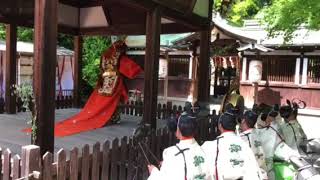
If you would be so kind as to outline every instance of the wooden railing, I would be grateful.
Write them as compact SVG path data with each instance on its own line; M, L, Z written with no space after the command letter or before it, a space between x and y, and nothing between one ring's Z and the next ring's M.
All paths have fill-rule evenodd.
M167 104L163 104L159 103L157 106L157 118L160 119L166 119L172 115L173 114L181 113L186 110L186 107L179 105L173 105L172 102L168 102ZM121 113L127 115L138 116L142 116L143 114L143 102L139 101L129 101L129 102L125 104L121 104L117 107L119 108ZM212 115L213 115L217 112L213 111L209 113Z
M124 103L117 105L120 110L121 114L136 116L142 116L143 114L143 102L141 101L128 101L127 103L123 104ZM157 106L157 118L160 119L164 119L168 118L171 114L174 114L183 112L186 108L182 106L173 105L172 102L167 102L169 103L163 104L159 103ZM67 90L62 93L61 94L56 96L56 109L63 109L72 108L73 106L73 94L72 90ZM27 108L24 108L21 99L17 98L17 112L25 112ZM4 98L0 97L0 114L4 113L5 111L5 105ZM211 112L212 115L216 112Z
M0 158L1 171L0 178L4 180L19 179L26 179L27 176L30 179L37 179L50 180L54 179L63 180L67 179L72 180L133 180L143 180L147 178L148 174L146 161L139 147L139 143L143 146L145 150L149 149L155 155L157 159L161 160L163 150L168 147L175 144L177 141L173 133L168 132L166 129L160 129L155 132L153 132L146 138L137 139L133 137L125 137L111 141L105 141L102 145L98 142L91 147L86 144L80 150L77 146L70 151L68 151L62 149L55 154L47 153L42 157L40 157L40 149L36 146L26 146L22 148L22 156L16 155L13 158L10 150L5 150ZM216 136L216 115L209 118L199 119L199 125L196 139L200 144L207 140L213 140ZM151 160L156 158L151 158L151 153L147 153ZM151 163L156 163L154 159Z

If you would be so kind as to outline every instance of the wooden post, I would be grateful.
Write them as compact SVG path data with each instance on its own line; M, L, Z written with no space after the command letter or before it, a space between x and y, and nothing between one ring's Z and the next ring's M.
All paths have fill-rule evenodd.
M16 62L17 57L16 53L17 47L17 26L14 24L9 24L7 25L6 26L6 58L5 69L6 67L5 74L6 72L5 79L5 108L7 113L10 114L15 114L16 112L16 97L13 92L13 87L16 83L16 68L17 60Z
M303 85L307 85L308 81L308 58L304 57L306 58L303 58L303 64L302 77L301 84Z
M169 74L169 60L170 62L169 52L167 52L165 53L166 61L167 62L166 65L167 65L166 70L164 82L164 95L165 103L169 102L168 101L168 92L169 80L168 76L169 78L168 72Z
M22 149L21 168L21 176L23 177L27 177L35 171L41 172L40 171L41 163L40 148L37 146L33 145L29 145L27 146L23 146ZM30 178L25 178L28 179Z
M258 104L258 90L259 86L257 82L255 83L253 83L254 89L254 94L253 98L254 100L254 104Z
M242 81L246 81L247 79L247 59L248 58L244 57L242 59L242 73L241 71L242 75L241 73L241 79Z
M191 87L192 91L192 99L194 103L197 100L198 96L198 77L197 79L198 73L198 66L197 49L197 45L194 44L193 46L192 59L192 89Z
M209 73L210 63L210 56L209 58L210 52L211 32L207 30L208 31L201 31L200 34L200 55L199 62L198 81L198 101L202 102L206 102L209 101L210 84L209 81L210 77Z
M73 106L77 108L80 108L80 99L81 101L80 92L81 87L82 69L82 46L83 40L81 36L75 36L74 39L74 67L73 65L74 71L73 69L74 75L74 79L73 98Z
M34 24L35 28L34 45L34 89L36 104L36 136L34 143L40 147L42 156L48 151L53 153L54 147L54 134L55 100L56 61L57 55L56 56L57 36L57 14L58 0L35 0L35 15Z
M143 117L144 123L149 124L152 129L156 129L156 115L157 107L158 85L158 76L159 66L160 44L161 18L160 8L155 8L152 12L148 12L147 16L146 29L146 48L144 70L145 73L144 78L144 104Z
M295 84L298 85L300 84L300 69L301 59L299 56L297 59L296 57L296 61L295 74Z

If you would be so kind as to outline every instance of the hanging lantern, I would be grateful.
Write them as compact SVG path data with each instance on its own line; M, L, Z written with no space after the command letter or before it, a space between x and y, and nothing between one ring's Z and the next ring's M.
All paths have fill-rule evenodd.
M249 81L252 83L259 83L261 81L262 77L262 61L258 60L251 60L249 66Z

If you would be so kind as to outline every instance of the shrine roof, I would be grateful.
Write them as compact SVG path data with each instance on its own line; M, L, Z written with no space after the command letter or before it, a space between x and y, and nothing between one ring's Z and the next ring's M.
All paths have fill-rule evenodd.
M212 20L214 24L212 31L212 37L211 41L213 42L220 40L220 41L236 40L243 44L249 44L253 43L255 44L259 44L266 47L277 48L282 48L305 47L313 47L318 48L320 45L320 31L309 30L304 27L300 27L295 31L292 39L288 42L284 42L284 36L280 35L276 37L268 37L268 33L264 25L261 24L259 20L245 20L244 26L240 27L234 26L229 24L228 20L222 18L218 15L214 15ZM200 37L198 33L194 33L186 37L173 42L174 44L181 45L187 44L187 43L199 40Z
M206 28L211 24L210 15L210 9L211 0L126 0L59 0L58 5L58 26L59 32L75 35L112 35L127 34L140 35L145 34L146 14L150 11L155 8L161 9L161 13L162 33L178 33L198 31ZM10 1L0 1L0 22L5 23L14 23L20 26L27 26L32 27L34 22L34 0L10 0Z

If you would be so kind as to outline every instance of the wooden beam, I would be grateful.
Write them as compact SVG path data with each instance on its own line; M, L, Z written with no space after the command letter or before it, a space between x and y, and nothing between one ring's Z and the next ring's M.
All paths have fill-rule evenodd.
M47 151L53 152L54 148L54 134L55 108L56 64L57 52L56 48L57 44L57 19L58 0L35 0L35 22L34 51L34 88L36 107L36 138L34 143L40 147L42 156Z
M145 24L116 24L118 25L114 25L106 27L85 28L80 29L79 35L84 36L105 35L145 35L146 33ZM194 29L189 28L185 26L175 23L170 23L168 24L162 24L161 27L161 34L170 34L183 33L192 32ZM196 29L199 30L201 29Z
M130 35L141 35L145 34L145 25L141 24L142 25L136 24L123 24L121 25L114 25L106 27L85 28L80 29L80 35L85 36L104 35L125 35L123 34Z
M146 48L144 70L144 102L143 117L143 121L147 124L151 125L151 129L156 129L157 120L156 116L157 108L158 84L159 61L160 49L160 42L161 20L161 13L159 8L157 8L147 14L146 33Z
M14 90L13 85L17 84L16 83L16 79L17 57L17 52L16 54L17 48L17 26L14 24L10 24L6 25L6 59L5 68L6 66L5 74L6 72L5 79L5 108L7 113L10 114L15 114L16 112L16 97L14 94Z
M112 21L112 19L110 13L109 7L106 3L102 6L103 8L103 9L107 22L109 26L113 24Z
M190 28L194 29L194 31L197 31L197 29L204 30L210 25L210 21L206 18L201 17L192 13L188 15L185 15L183 14L168 8L167 8L163 10L163 17L164 17L177 23L182 24Z
M107 0L111 2L121 3L134 8L138 8L142 10L149 11L147 12L151 11L157 7L160 7L162 12L162 17L165 17L178 23L195 29L193 31L197 31L196 29L200 29L202 30L206 29L209 24L210 26L211 20L210 18L204 18L197 15L193 13L185 14L178 11L171 7L171 8L166 7L155 2L150 0ZM210 0L210 3L212 3L212 0Z
M77 28L64 25L58 25L58 32L61 33L75 36L79 35L79 29Z
M189 14L192 13L196 2L196 0L180 1L182 0L152 0L160 4L178 11L185 14Z
M92 0L87 1L71 0L59 0L60 3L71 6L79 8L85 8L89 7L102 6L104 4L104 0L96 0L92 1ZM106 0L108 1L110 0Z
M209 71L210 65L210 45L211 35L211 31L201 31L200 34L200 55L199 62L198 81L198 101L203 102L209 102L210 85L209 81L210 77Z
M17 26L21 26L29 28L33 28L34 27L34 23L32 19L24 17L5 17L0 15L0 23L2 23L9 24L13 22ZM72 35L75 36L80 34L78 33L80 33L78 28L68 26L60 24L59 26L58 24L58 32L60 33Z
M73 102L74 107L80 108L80 98L81 100L80 93L81 88L82 70L82 46L83 40L81 36L75 36L74 39L74 64L73 68L74 76L74 81Z

